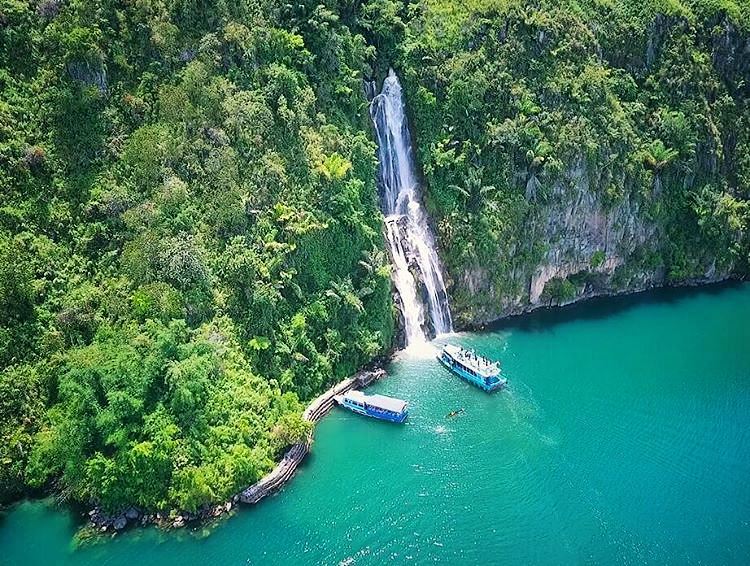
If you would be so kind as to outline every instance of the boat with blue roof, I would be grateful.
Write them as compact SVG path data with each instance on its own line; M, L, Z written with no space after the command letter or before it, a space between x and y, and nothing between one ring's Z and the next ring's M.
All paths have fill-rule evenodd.
M454 374L485 391L490 392L501 389L507 384L507 380L500 375L500 363L478 354L473 350L468 350L456 345L449 344L442 349L438 358L443 365Z
M405 421L408 415L408 403L403 400L382 395L367 395L360 391L356 390L352 390L343 394L334 396L334 399L338 405L356 413L378 419L397 423L401 423Z

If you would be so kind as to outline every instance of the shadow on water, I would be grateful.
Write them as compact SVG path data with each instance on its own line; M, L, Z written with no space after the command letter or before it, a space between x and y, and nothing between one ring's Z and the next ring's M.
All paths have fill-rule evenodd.
M548 331L556 325L585 320L600 320L620 314L628 310L646 305L675 304L683 300L700 296L711 296L720 294L727 290L740 288L746 283L738 280L729 280L712 284L699 286L664 287L626 295L603 295L568 305L544 307L528 313L508 317L487 325L485 331L496 331L514 329L530 332L541 332Z

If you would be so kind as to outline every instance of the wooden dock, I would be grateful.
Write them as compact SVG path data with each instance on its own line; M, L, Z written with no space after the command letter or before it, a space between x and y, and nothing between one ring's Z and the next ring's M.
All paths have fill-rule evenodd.
M304 442L293 445L286 453L281 461L272 471L257 482L240 492L239 500L247 504L254 504L280 488L291 479L299 465L303 460L311 448L313 437L312 430ZM334 404L334 396L356 388L363 388L385 376L385 371L381 369L364 371L342 381L313 400L303 412L303 419L313 423L317 422L330 411Z

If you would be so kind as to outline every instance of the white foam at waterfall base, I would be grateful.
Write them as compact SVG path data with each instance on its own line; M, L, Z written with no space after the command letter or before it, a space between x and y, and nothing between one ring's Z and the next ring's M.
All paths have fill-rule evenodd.
M410 343L393 358L396 359L402 359L415 360L436 358L439 353L439 349L431 342L425 340Z
M401 299L404 316L404 330L407 344L418 344L426 342L426 337L422 329L422 325L424 321L424 312L420 301L417 296L417 287L413 275L409 269L405 251L403 247L403 237L397 221L386 222L386 233L393 265L392 279Z
M420 201L419 188L414 170L413 152L405 112L401 86L392 69L384 82L380 93L373 97L371 108L371 114L378 141L379 175L382 188L382 202L383 212L386 217L386 237L393 266L392 279L401 301L401 309L404 319L405 338L407 346L423 344L427 341L425 326L428 317L437 335L452 331L452 322L447 300L447 295L434 239L430 229L428 220ZM424 305L413 273L417 273L426 290L427 300Z

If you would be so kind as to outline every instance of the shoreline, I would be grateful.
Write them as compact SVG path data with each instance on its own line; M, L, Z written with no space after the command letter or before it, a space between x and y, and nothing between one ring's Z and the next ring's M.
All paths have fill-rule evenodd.
M372 369L365 369L339 382L311 401L302 414L303 420L310 422L313 426L304 441L291 446L272 470L253 484L241 490L224 503L214 504L201 509L195 513L182 511L176 514L144 513L136 507L132 506L115 515L106 514L96 506L88 512L89 522L88 527L101 533L117 533L131 526L142 526L153 525L167 529L184 527L191 523L208 521L230 512L241 503L247 505L253 505L282 488L288 482L292 479L298 467L310 451L314 438L314 425L330 412L335 403L334 396L356 388L365 388L386 376L385 370L379 366Z
M582 294L569 301L554 303L542 303L519 305L510 308L501 315L484 322L466 324L457 331L466 332L479 332L491 330L497 326L511 323L513 321L535 313L547 311L552 312L569 307L580 305L598 299L634 296L645 293L672 290L677 291L712 287L746 282L745 278L732 274L720 278L691 280L676 284L650 284L626 289L614 290L593 290Z
M631 517L628 501L644 496L639 487L653 480L672 487L671 471L679 484L658 503L671 514L666 528L658 515L641 530L655 544L670 537L670 525L683 525L685 500L696 521L688 523L697 535L708 531L700 522L706 507L723 509L721 495L738 480L736 463L742 463L742 425L750 416L739 401L750 386L750 360L744 356L750 337L743 321L750 319L750 283L634 295L630 298L594 300L603 307L571 306L561 318L530 316L502 331L448 335L410 353L396 352L394 361L384 367L389 376L365 389L363 393L392 395L415 403L410 426L396 427L334 407L316 426L313 447L289 483L254 507L240 507L213 520L176 529L132 527L120 534L78 533L87 508L56 504L53 498L24 502L8 511L1 532L10 562L45 561L125 564L134 558L167 566L185 566L201 557L234 563L319 562L331 563L388 559L390 549L404 537L389 527L404 520L402 501L425 512L416 518L421 535L414 539L415 555L448 562L476 530L469 520L447 535L456 523L456 509L479 509L491 524L510 524L531 505L531 531L510 537L513 554L523 557L530 543L544 541L550 517L563 507L566 535L580 533L581 490L571 490L566 474L554 474L562 458L572 462L582 478L606 487L607 506ZM455 378L426 354L449 341L504 361L510 388L498 396L489 396ZM465 486L456 491L456 478L476 472L475 477L492 477L499 469L512 469L512 482L477 491ZM220 502L270 471L284 454L286 446L249 481L236 483ZM599 554L616 557L618 550L604 536ZM557 540L546 546L551 561L560 556ZM740 501L727 510L739 521L744 516ZM727 423L730 435L718 434L710 422ZM722 472L706 492L705 478L718 468ZM708 450L698 458L684 462L697 445ZM653 458L655 437L657 453L669 446L671 458ZM466 407L465 415L448 419L449 408ZM653 431L664 431L674 442L661 444ZM634 399L647 400L646 411L633 411ZM298 419L320 390L298 406ZM294 442L303 441L311 427L306 422ZM602 440L611 440L606 459L601 458ZM634 416L639 419L640 436L631 435ZM348 372L326 383L330 386L356 373ZM459 444L462 458L445 458ZM692 546L709 556L712 552L699 544ZM692 506L697 486L702 501ZM505 541L490 537L503 552ZM621 358L627 352L627 363L606 363ZM383 461L367 460L386 451ZM585 528L580 539L585 546L588 533ZM670 546L679 554L684 546ZM455 505L445 504L446 493ZM372 552L358 552L370 545Z
M136 507L131 507L116 515L108 515L95 506L88 514L88 527L102 533L117 533L129 527L154 525L165 529L182 528L192 523L203 523L230 512L240 505L254 505L284 487L293 477L297 469L310 451L314 438L314 425L305 441L292 445L272 470L253 484L241 490L223 503L210 505L194 513L182 511L176 514L162 513L144 513ZM652 291L673 290L718 286L743 282L743 278L729 276L711 280L694 280L678 285L649 285L632 289L598 292L594 291L583 294L565 303L527 305L512 310L498 318L486 323L465 326L457 331L485 332L504 324L511 324L533 313L561 311L561 307L579 306L592 300L638 295ZM364 369L336 384L311 401L302 414L303 419L315 425L331 410L334 404L333 397L354 388L364 388L386 376L384 367L397 351L393 350L372 369Z

